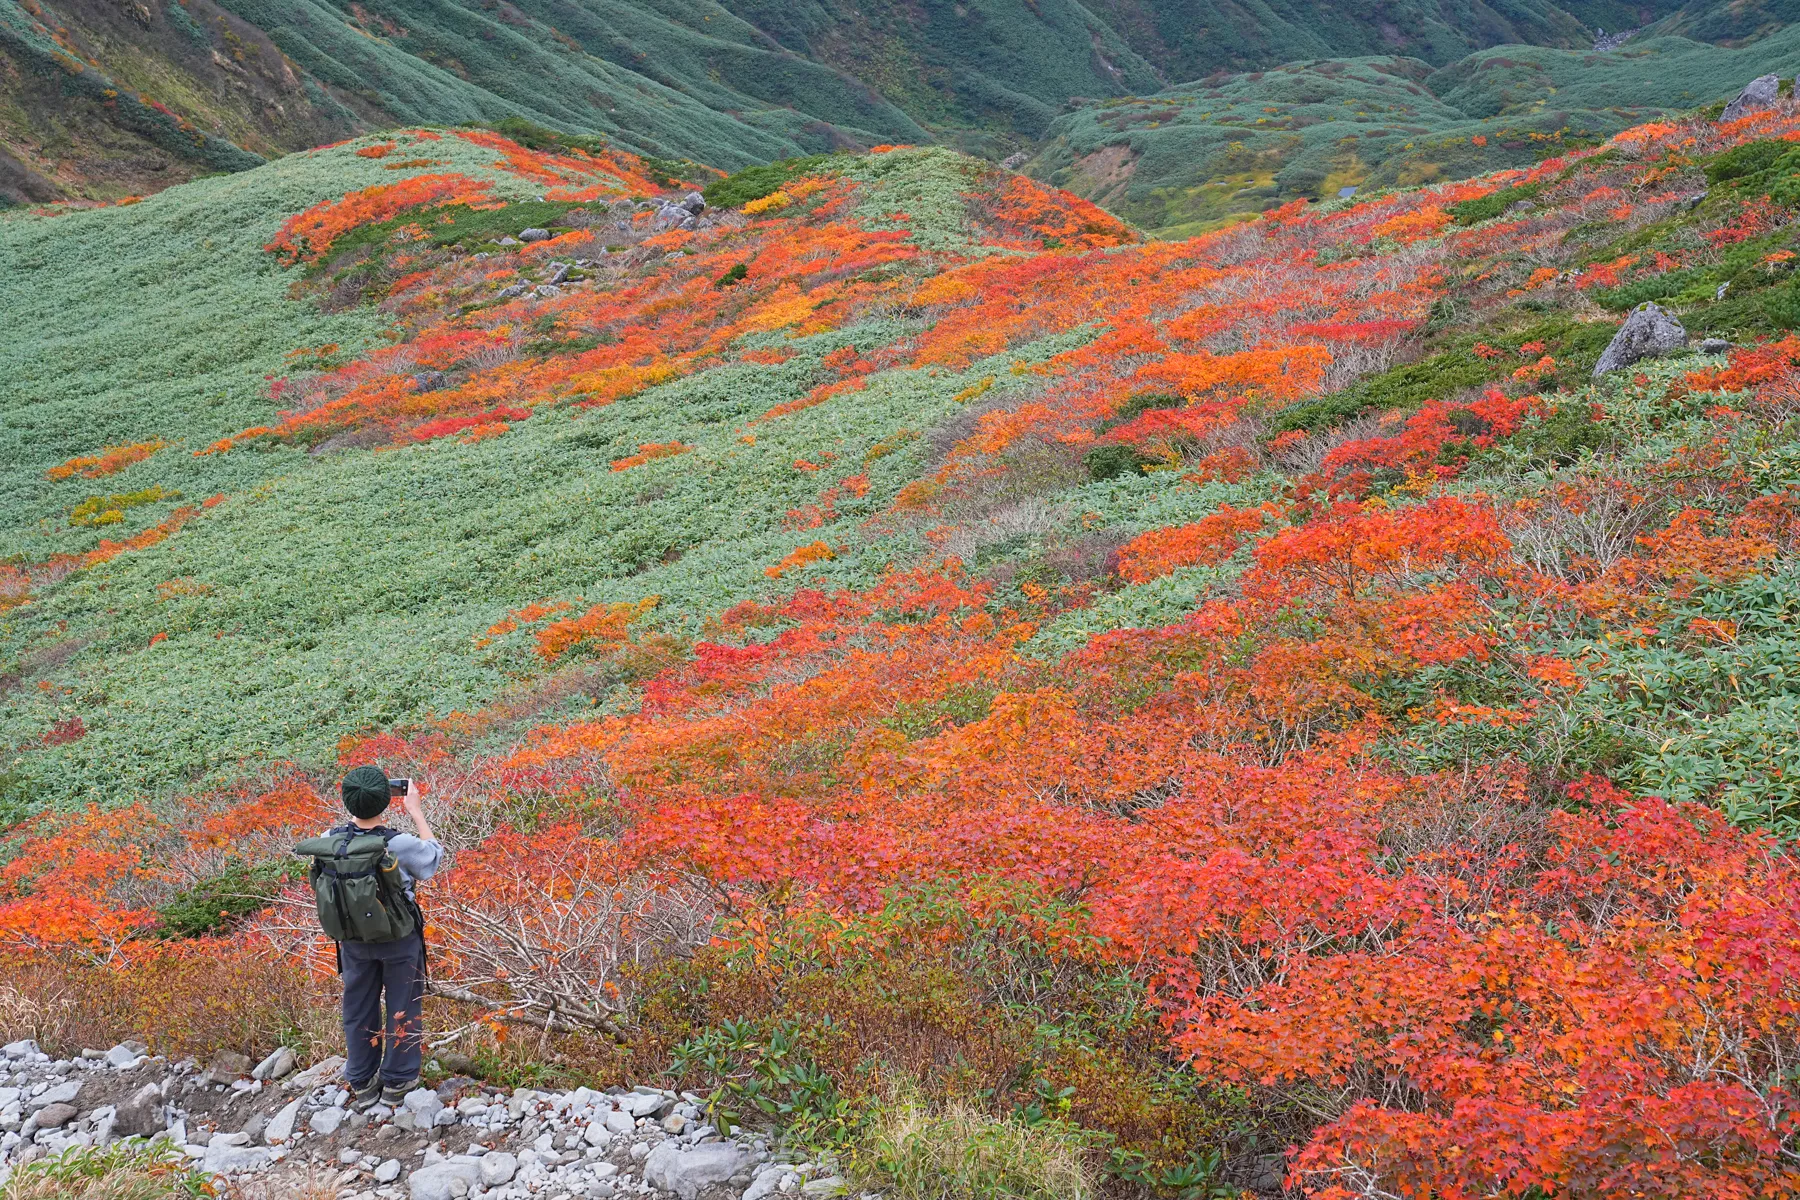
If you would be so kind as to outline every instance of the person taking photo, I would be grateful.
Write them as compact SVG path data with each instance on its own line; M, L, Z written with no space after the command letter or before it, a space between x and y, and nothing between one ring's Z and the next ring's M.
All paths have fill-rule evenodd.
M398 1108L407 1092L418 1086L423 1048L422 1004L428 982L423 918L414 893L416 883L437 873L445 853L423 814L424 786L410 779L390 779L379 767L363 766L350 771L342 780L342 798L349 820L295 847L295 853L312 860L308 872L323 929L336 942L346 1046L345 1078L355 1093L354 1105L365 1110L380 1104ZM409 834L387 827L382 818L396 798L415 830Z

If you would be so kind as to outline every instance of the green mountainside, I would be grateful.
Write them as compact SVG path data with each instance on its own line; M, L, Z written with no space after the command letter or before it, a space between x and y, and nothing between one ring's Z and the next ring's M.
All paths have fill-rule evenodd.
M751 163L870 144L943 142L992 159L1035 148L1048 131L1073 160L1112 144L1084 109L1065 116L1068 104L1144 96L1155 111L1186 102L1158 93L1175 83L1228 72L1341 56L1399 56L1445 70L1472 51L1514 43L1576 51L1592 43L1594 29L1653 26L1697 41L1734 43L1777 29L1790 19L1788 0L1753 5L1648 3L1440 0L1348 5L1299 0L1224 3L1211 0L805 0L368 0L0 0L0 200L113 199L365 132L411 123L489 123L517 117L572 133L599 134L634 152L732 170ZM1563 69L1548 64L1517 84L1540 98ZM1459 98L1443 96L1456 112L1419 115L1433 130L1470 110ZM1151 168L1133 192L1187 185ZM1378 79L1371 99L1393 105Z
M1648 120L1730 98L1748 78L1772 71L1790 79L1800 68L1800 29L1788 28L1736 50L1674 36L1631 40L1618 50L1600 54L1530 46L1506 46L1477 52L1440 68L1413 57L1372 57L1317 60L1205 80L1151 95L1095 101L1059 117L1027 170L1165 236L1176 236L1303 197L1320 200L1348 187L1409 186L1528 164L1568 146L1591 143Z

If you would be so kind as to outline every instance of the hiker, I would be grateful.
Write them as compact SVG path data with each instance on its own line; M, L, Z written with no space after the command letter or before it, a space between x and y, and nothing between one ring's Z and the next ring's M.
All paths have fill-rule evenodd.
M440 866L444 852L422 813L423 786L409 779L391 780L379 767L363 766L350 771L342 781L342 800L351 820L295 847L295 853L313 858L309 874L323 928L337 943L338 967L343 988L343 1021L346 1039L345 1078L355 1092L354 1105L363 1111L381 1103L396 1109L418 1084L423 1044L422 1004L427 980L422 916L413 893L416 881L430 878ZM400 833L382 824L381 816L397 796L417 834Z

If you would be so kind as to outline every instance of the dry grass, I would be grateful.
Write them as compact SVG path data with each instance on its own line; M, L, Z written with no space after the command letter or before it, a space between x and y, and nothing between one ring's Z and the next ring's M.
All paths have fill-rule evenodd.
M1094 1179L1082 1144L1062 1127L1050 1124L1027 1126L1016 1120L991 1116L954 1100L933 1112L914 1102L893 1103L878 1115L873 1139L874 1163L870 1183L891 1200L1086 1200L1095 1195Z

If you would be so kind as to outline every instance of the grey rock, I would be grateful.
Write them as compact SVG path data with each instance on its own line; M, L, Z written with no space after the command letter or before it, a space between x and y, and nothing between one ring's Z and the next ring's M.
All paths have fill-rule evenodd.
M120 1044L113 1047L103 1055L104 1060L111 1066L117 1069L128 1069L138 1064L144 1056L132 1047L124 1044Z
M41 1109L47 1105L73 1103L82 1089L82 1082L78 1080L69 1080L48 1088L30 1099L25 1106L28 1110Z
M619 1110L613 1110L606 1115L603 1122L605 1129L611 1133L620 1135L629 1136L635 1128L635 1123L630 1114Z
M480 1184L480 1160L460 1156L458 1158L422 1167L413 1172L408 1180L412 1200L455 1200L470 1193Z
M372 1174L374 1179L377 1183L384 1184L390 1183L397 1179L403 1167L399 1160L389 1158L376 1167Z
M500 289L497 294L499 298L508 299L524 295L529 289L528 285L522 284L513 284Z
M697 217L706 209L706 203L701 193L696 191L690 191L684 195L677 205L690 214Z
M1648 357L1660 356L1685 345L1687 340L1686 330L1675 317L1652 301L1639 306L1629 314L1594 367L1593 377L1597 378L1611 371L1622 369Z
M657 231L665 231L673 229L692 229L697 226L696 215L680 205L665 203L657 212L651 223L653 229Z
M1778 94L1780 79L1778 75L1770 73L1751 80L1735 99L1726 106L1718 120L1722 123L1734 121L1755 112L1765 110L1773 106Z
M262 1133L265 1143L272 1146L287 1141L292 1137L301 1102L298 1098L281 1109L269 1122Z
M561 289L553 284L545 284L536 287L536 295L540 298L553 298L561 294Z
M445 1108L443 1101L433 1089L417 1088L407 1094L403 1100L404 1109L420 1119L422 1127L429 1128L437 1113Z
M491 1188L500 1186L510 1182L518 1168L518 1160L513 1154L502 1152L492 1152L482 1156L479 1166L479 1179L483 1186Z
M613 1138L613 1133L607 1129L603 1122L596 1121L589 1124L585 1129L582 1136L588 1144L604 1150L609 1147Z
M26 1059L41 1052L36 1041L29 1039L24 1039L9 1043L0 1049L7 1059L15 1061Z
M74 1105L64 1102L58 1102L47 1105L40 1109L36 1116L39 1129L52 1129L59 1128L74 1119L78 1111Z
M324 1059L296 1075L285 1086L296 1089L308 1089L338 1077L345 1060L340 1056L334 1056Z
M454 1125L458 1122L458 1117L454 1109L442 1108L435 1115L431 1124L435 1127L446 1127Z
M533 243L547 240L552 236L548 229L535 227L522 230L518 237L520 241L526 243Z
M242 1145L220 1144L216 1139L206 1147L202 1163L203 1170L210 1174L233 1174L259 1169L271 1161L271 1151L265 1148Z
M229 1132L221 1131L213 1134L208 1140L207 1145L230 1146L241 1146L249 1144L251 1139L248 1133L241 1131Z
M282 1078L292 1072L295 1066L295 1056L290 1048L281 1046L267 1056L251 1071L252 1080L270 1081Z
M515 246L521 244L519 240L510 236L506 236L499 239L497 244L505 246Z
M344 1108L332 1107L313 1112L309 1119L309 1126L312 1131L328 1137L335 1133L343 1122L347 1114Z
M249 1074L252 1064L246 1055L230 1050L220 1050L215 1053L209 1061L205 1073L201 1076L204 1082L212 1084L230 1084Z
M1719 284L1715 292L1715 300L1722 300L1726 295L1730 287L1730 281L1726 281Z
M618 1107L635 1118L653 1116L667 1104L672 1107L674 1102L669 1098L657 1093L635 1092L617 1097Z
M123 1137L142 1136L147 1137L165 1128L165 1108L158 1085L146 1082L125 1101L118 1106L115 1115L114 1132Z
M1023 151L1018 151L1004 158L1000 164L1002 168L1011 171L1015 171L1029 159L1029 155Z
M742 1200L760 1200L776 1192L779 1188L785 1169L781 1164L770 1163L760 1168L749 1186L743 1194Z
M1698 347L1701 352L1709 354L1719 354L1728 351L1731 347L1730 341L1724 338L1710 337L1703 340Z
M551 276L544 282L554 285L563 283L567 278L572 268L570 264L562 263L554 263Z
M673 1141L665 1141L650 1151L644 1162L644 1178L654 1187L677 1194L684 1200L695 1200L702 1189L725 1182L750 1164L749 1152L734 1143L711 1143L680 1150Z
M843 1178L836 1176L827 1176L810 1180L802 1188L803 1194L810 1196L831 1195L836 1195L844 1193L847 1187L846 1182Z

